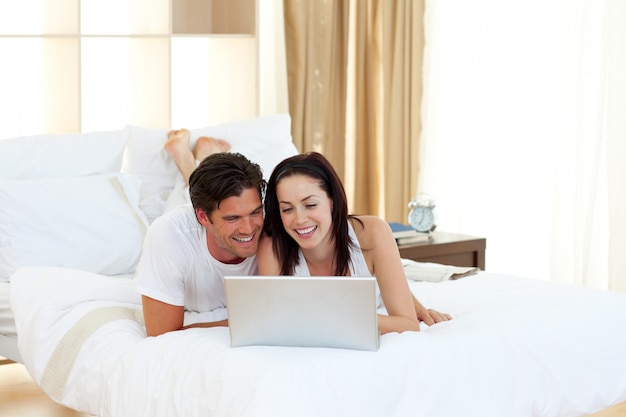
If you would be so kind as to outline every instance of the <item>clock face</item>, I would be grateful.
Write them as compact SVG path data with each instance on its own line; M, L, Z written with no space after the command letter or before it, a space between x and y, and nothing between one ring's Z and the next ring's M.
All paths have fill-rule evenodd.
M415 207L409 212L409 216L408 220L410 225L415 229L420 232L428 232L432 230L434 225L434 214L431 208L427 207Z

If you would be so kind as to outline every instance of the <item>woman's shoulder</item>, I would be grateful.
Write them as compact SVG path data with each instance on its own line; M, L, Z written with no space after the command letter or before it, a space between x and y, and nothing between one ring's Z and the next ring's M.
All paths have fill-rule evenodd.
M367 259L368 253L378 253L381 248L396 247L394 239L390 228L387 222L379 217L371 215L356 216L352 222L355 234L361 248Z
M262 233L259 239L258 248L257 252L268 252L273 253L272 242L272 238L266 234Z
M272 238L263 233L260 238L258 245L256 258L260 275L278 275L280 271L280 265L274 253L272 245Z
M355 219L351 222L354 229L362 229L366 230L369 229L380 230L384 230L389 229L389 225L384 220L377 216L371 215L359 215L351 217Z
M391 233L388 223L379 217L372 215L359 215L353 217L351 223L357 237L360 242L368 241L372 241L384 234Z

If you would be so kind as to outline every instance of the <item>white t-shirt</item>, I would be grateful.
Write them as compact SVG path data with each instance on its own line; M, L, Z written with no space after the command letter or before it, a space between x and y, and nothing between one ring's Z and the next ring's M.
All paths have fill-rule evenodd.
M227 275L258 275L256 256L249 257L239 264L225 264L216 260L208 251L206 237L206 229L197 221L193 207L189 204L175 208L155 220L151 225L145 237L142 256L137 269L136 282L136 290L141 294L172 305L185 306L185 325L200 321L218 321L226 318L226 304L223 277ZM198 312L204 316L198 318Z

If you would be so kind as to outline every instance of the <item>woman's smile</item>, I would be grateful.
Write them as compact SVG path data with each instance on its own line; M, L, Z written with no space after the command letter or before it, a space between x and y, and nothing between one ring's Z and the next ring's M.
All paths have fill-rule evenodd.
M311 236L316 229L317 231L317 226L311 226L305 228L295 229L295 232L300 236L305 238Z

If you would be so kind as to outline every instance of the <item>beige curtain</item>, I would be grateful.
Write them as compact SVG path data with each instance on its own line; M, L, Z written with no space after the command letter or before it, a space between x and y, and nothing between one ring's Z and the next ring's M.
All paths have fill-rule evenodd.
M352 213L377 214L389 221L405 221L408 201L415 196L417 187L419 138L421 129L420 108L422 89L423 23L424 4L422 0L336 0L322 1L284 0L285 28L290 110L294 142L301 151L319 151L327 156L344 180Z

